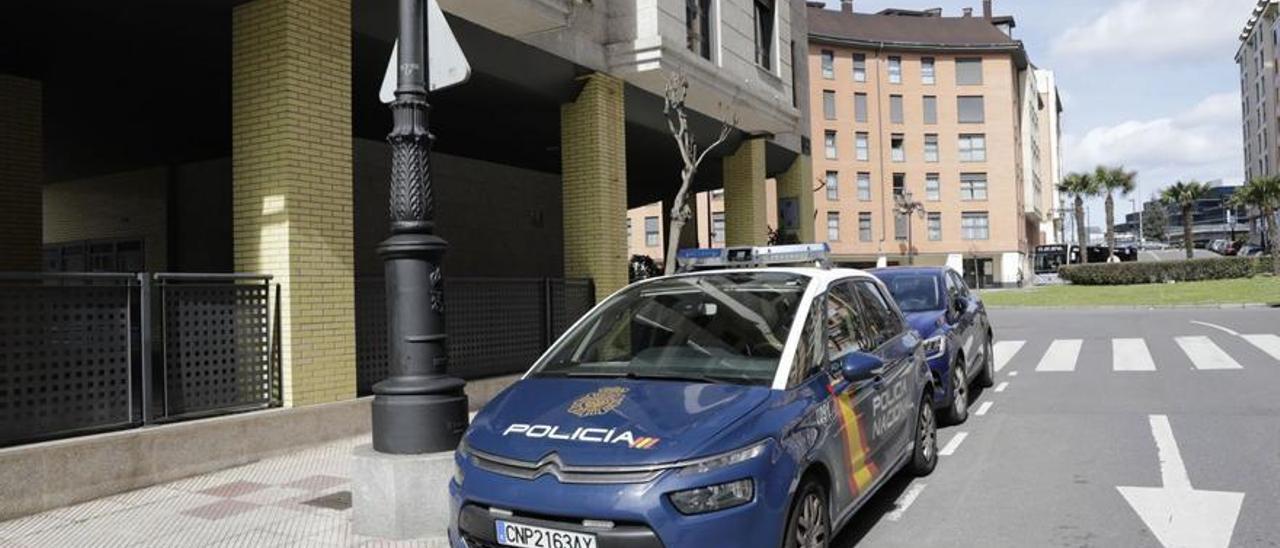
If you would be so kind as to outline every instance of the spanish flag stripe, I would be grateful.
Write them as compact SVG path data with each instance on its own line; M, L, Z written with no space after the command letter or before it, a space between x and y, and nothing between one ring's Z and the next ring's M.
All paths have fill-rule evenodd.
M859 492L865 489L872 481L875 472L874 463L869 462L869 452L862 432L860 423L853 408L850 395L846 394L838 398L839 406L845 427L846 440L853 481L857 486Z

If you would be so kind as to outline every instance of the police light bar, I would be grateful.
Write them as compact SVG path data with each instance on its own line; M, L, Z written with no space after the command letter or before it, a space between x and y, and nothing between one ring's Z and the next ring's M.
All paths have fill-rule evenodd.
M684 271L713 268L735 268L786 265L801 265L825 267L829 266L829 246L825 243L725 248L694 248L678 250L677 257L678 270Z

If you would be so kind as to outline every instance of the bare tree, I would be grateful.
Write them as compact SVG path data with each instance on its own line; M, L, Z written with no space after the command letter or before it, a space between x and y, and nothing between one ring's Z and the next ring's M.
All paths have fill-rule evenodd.
M680 73L673 73L668 78L665 90L664 113L670 131L677 144L683 164L681 172L681 185L676 195L669 215L668 246L664 268L665 274L669 275L675 272L677 251L682 230L693 213L688 198L690 187L698 168L708 153L727 139L737 121L735 117L723 121L717 139L704 149L700 150L696 138L688 124L686 106L689 85L686 77Z

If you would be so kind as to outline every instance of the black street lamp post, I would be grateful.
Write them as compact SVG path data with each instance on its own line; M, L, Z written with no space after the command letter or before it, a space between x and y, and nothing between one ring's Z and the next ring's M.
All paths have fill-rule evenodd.
M390 193L390 235L377 249L384 262L388 313L389 377L374 386L372 447L380 453L417 454L455 449L467 424L467 402L463 380L446 375L443 287L440 264L448 243L434 233L433 206L429 153L432 139L428 127L425 0L399 0L398 80L392 109L394 126L388 137L392 150Z

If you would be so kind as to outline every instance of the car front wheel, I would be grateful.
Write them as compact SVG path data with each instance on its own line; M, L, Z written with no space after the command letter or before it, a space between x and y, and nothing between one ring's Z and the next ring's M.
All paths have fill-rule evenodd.
M977 382L981 387L986 388L993 386L995 379L995 364L993 348L993 344L989 334L983 349L983 368L978 377Z
M921 397L916 427L914 449L910 466L911 473L917 476L925 476L930 474L936 466L938 458L937 439L937 425L931 399L926 394Z
M801 486L790 513L783 548L829 548L831 536L831 526L826 492L819 482L809 479Z
M968 381L962 357L957 355L951 368L951 376L950 381L951 385L950 404L945 409L945 422L950 425L961 424L967 420L969 410L968 401L969 396L968 389Z

